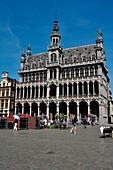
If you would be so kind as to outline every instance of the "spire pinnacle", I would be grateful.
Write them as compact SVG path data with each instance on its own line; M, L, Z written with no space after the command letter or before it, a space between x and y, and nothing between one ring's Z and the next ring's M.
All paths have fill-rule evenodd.
M99 46L103 47L103 43L102 34L100 26L99 25L98 30L96 40L96 44Z
M23 58L25 56L24 49L23 47L21 55Z
M27 51L27 55L31 55L31 50L30 41L28 44Z
M99 25L97 35L97 39L95 40L102 40L102 34L100 26Z

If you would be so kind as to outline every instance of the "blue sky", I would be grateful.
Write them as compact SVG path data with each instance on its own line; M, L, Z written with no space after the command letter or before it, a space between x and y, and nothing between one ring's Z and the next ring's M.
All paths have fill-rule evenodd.
M113 0L69 0L9 0L0 0L0 77L4 70L9 71L9 77L19 79L18 73L18 69L20 69L20 62L22 49L24 48L25 52L27 48L29 41L31 45L31 52L34 53L43 52L47 51L47 47L50 41L50 35L52 31L53 26L53 22L55 18L55 10L57 10L57 18L59 22L60 33L62 37L62 45L64 48L69 47L83 45L91 43L95 43L97 31L100 25L103 35L104 47L105 51L107 68L109 72L108 75L110 79L110 85L113 94L113 75L112 71L113 63Z

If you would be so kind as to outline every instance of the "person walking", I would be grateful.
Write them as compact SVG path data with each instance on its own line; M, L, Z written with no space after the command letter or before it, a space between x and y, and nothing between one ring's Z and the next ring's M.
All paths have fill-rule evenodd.
M77 119L75 115L72 115L72 127L70 131L72 133L76 133L77 132L76 129L77 123Z
M14 125L13 130L15 131L16 130L17 131L18 120L16 119L15 118L13 123Z

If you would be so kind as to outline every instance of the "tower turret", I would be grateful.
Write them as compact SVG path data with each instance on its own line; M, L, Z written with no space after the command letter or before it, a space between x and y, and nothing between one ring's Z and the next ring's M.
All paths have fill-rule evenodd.
M56 20L54 21L53 32L51 33L50 40L50 47L57 47L55 46L60 47L60 43L61 37L59 31L58 21Z

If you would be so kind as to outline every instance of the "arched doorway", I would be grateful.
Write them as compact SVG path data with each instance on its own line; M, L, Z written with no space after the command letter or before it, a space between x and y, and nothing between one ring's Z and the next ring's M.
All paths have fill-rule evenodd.
M55 120L56 110L56 103L52 102L49 104L49 115L52 120Z
M36 115L37 117L38 113L38 107L37 103L33 102L35 103L32 103L32 109L31 107L32 112L31 110L31 115L34 116Z
M22 113L22 104L21 103L17 103L17 107L16 105L17 108L16 113Z
M91 113L97 116L98 119L99 117L99 105L97 101L91 101L90 103L90 107Z
M43 115L41 114L46 115L46 104L42 101L40 104L40 115Z
M69 103L69 113L72 114L76 115L77 118L77 103L73 101Z
M30 114L30 107L29 103L25 103L24 106L24 114Z
M83 101L82 100L79 104L79 111L81 115L81 118L87 117L88 115L88 107L87 102Z
M65 102L61 102L60 104L59 102L59 113L63 113L63 114L67 115L67 104Z

